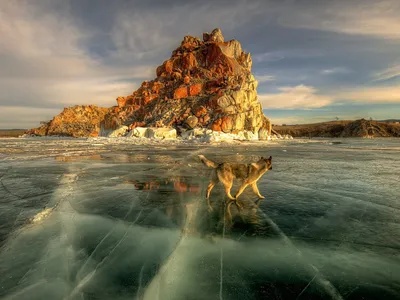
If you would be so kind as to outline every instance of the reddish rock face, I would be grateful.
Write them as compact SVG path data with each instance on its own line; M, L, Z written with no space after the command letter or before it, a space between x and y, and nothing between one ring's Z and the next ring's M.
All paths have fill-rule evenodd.
M127 102L125 97L118 97L117 99L118 107L122 107L126 106L126 102Z
M184 54L181 60L181 65L183 69L188 70L192 70L192 69L197 67L198 65L197 59L196 59L195 55L191 52Z
M96 137L100 134L99 133L98 131L94 131L90 133L89 137Z
M171 60L168 60L165 64L165 71L167 74L171 74L173 71L173 64Z
M207 109L203 106L201 106L197 108L195 112L195 116L199 118L205 115L206 113L207 115Z
M207 113L203 118L203 123L205 124L209 122L211 118Z
M179 99L188 97L188 91L187 87L181 87L177 88L174 92L174 97L172 98L176 99Z
M189 87L189 95L191 96L195 96L199 94L202 90L202 84L198 83L200 84L196 84Z
M221 124L222 126L222 119L216 119L212 125L211 124L211 129L214 131L222 131Z
M165 70L164 65L160 65L162 66L157 67L156 72L156 76L158 77L162 76L162 75L164 71Z
M190 78L187 74L184 78L184 84L189 84L190 82Z
M233 127L233 121L232 117L228 115L229 116L223 116L221 122L221 128L223 132L227 133L232 131Z
M160 90L164 88L164 84L161 82L156 81L155 83L154 81L151 89L153 93L158 95L160 91Z

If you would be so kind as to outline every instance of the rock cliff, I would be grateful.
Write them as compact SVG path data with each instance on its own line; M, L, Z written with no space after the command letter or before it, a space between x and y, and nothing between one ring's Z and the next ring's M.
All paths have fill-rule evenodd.
M107 108L98 107L94 105L82 106L77 105L69 108L65 108L60 114L56 116L50 121L37 128L32 129L27 131L26 134L43 136L50 135L80 137L98 136L100 131L100 123L104 118L109 109Z
M89 120L87 116L82 121L83 130L78 134L94 135L99 130L95 126L89 127L97 120L101 121L100 135L107 135L112 131L123 126L127 126L129 130L139 127L175 127L180 134L183 130L198 128L206 128L216 131L235 134L244 131L250 131L264 139L271 133L270 121L264 115L257 97L257 82L251 72L252 62L250 54L243 51L240 43L235 40L225 41L220 29L215 29L210 33L203 33L203 40L190 36L185 37L178 48L172 52L172 56L156 69L156 79L143 82L139 88L130 95L117 97L117 106L110 107L102 120L103 109L96 110L96 117ZM77 136L73 128L57 122L65 117L57 117L46 126L33 130L33 133L46 134L70 133L68 135ZM79 123L78 115L72 120ZM66 114L65 110L61 115Z

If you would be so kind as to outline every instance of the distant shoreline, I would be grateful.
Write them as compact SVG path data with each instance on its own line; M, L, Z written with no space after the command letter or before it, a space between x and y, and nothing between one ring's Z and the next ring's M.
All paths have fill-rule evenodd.
M377 121L361 119L362 120L338 120L326 122L301 124L294 124L272 125L272 130L282 135L290 135L297 138L335 138L358 137L362 138L385 137L400 137L400 120L396 119L393 119ZM0 129L0 138L16 138L24 134L28 129Z
M18 137L22 135L23 135L26 130L27 129L0 129L0 138L13 138Z
M285 135L287 134L297 138L299 137L308 138L343 138L350 137L357 138L355 137L365 138L388 137L400 137L400 122L393 120L376 121L370 120L361 119L357 120L341 120L326 122L306 124L286 125L273 125L272 129L280 134Z

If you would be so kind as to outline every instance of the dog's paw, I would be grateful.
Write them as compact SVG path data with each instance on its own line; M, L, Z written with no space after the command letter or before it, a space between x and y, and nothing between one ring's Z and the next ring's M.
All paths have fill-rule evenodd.
M261 195L258 195L259 199L265 199L265 197Z
M238 209L240 210L244 207L237 201L235 201L235 203Z

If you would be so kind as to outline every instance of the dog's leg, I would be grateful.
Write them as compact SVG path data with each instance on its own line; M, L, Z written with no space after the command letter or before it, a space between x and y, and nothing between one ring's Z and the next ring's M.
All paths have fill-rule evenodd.
M211 212L213 210L210 202L210 197L209 199L211 191L216 184L216 182L212 180L209 184L207 188L207 193L206 197L207 201L208 211Z
M230 191L232 187L233 183L233 180L230 181L226 180L223 182L222 182L224 185L226 194L230 200L235 200L235 198L231 195Z
M243 182L238 191L236 194L235 198L235 202L237 206L239 209L239 210L243 207L239 204L238 199L239 195L243 192L248 185L248 183L247 182Z
M236 194L235 198L237 199L241 193L245 190L248 185L248 184L247 182L243 182L238 191Z
M229 201L231 202L227 203L226 208L227 214L226 218L227 217L226 221L228 221L229 225L230 223L231 225L232 221L231 206L233 202L234 201Z
M260 199L264 199L265 197L261 195L258 189L257 184L256 182L255 182L251 184L252 188L255 193Z
M207 193L206 198L209 199L211 191L216 184L214 181L211 181L208 186L207 189Z

